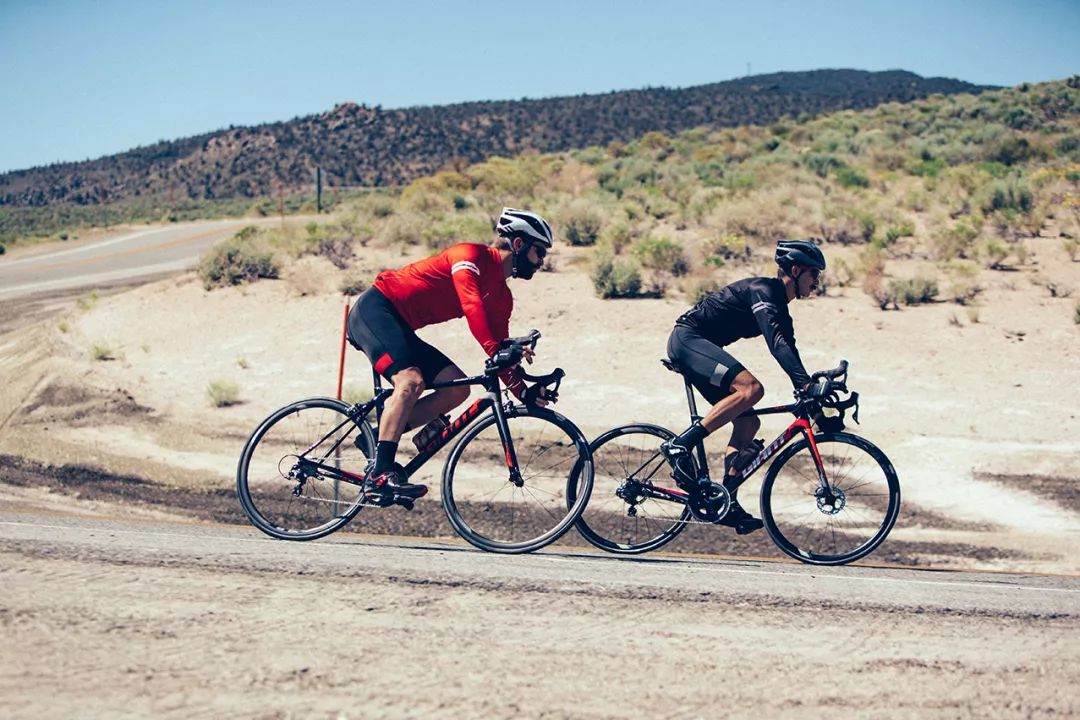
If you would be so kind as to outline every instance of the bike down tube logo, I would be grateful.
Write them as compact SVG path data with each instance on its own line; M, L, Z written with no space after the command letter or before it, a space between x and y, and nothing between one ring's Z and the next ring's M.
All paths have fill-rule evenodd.
M437 436L430 441L424 448L424 452L434 452L456 434L481 412L483 403L491 397L489 395L478 399Z
M748 477L759 467L775 453L777 449L787 442L794 434L797 429L804 428L809 430L809 425L800 421L787 428L783 434L775 439L770 445L765 447L759 454L747 467L742 470L741 475L744 479Z

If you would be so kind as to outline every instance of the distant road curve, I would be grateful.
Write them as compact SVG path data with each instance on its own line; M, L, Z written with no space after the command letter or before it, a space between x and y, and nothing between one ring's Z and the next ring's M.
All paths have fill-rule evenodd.
M149 228L125 233L76 247L61 245L55 250L16 259L0 260L0 301L26 297L41 293L52 293L119 283L129 283L165 274L181 272L194 267L202 253L253 221L237 220L189 223Z

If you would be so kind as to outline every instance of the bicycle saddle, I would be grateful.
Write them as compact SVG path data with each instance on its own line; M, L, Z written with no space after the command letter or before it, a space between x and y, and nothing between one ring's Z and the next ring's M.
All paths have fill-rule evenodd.
M682 375L683 371L682 367L675 362L667 359L662 358L661 362L666 369L673 372Z

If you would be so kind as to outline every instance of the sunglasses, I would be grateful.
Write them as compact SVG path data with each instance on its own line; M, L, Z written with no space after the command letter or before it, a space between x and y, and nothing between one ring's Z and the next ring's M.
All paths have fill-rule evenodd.
M546 256L547 252L547 248L536 244L532 245L532 246L536 253L539 260L543 260Z

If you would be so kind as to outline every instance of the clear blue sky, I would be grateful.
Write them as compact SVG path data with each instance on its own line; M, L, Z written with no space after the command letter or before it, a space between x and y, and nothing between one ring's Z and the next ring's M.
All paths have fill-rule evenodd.
M155 0L0 0L0 172L60 161L81 160L234 125L252 125L322 112L345 100L392 108L476 100L568 95L655 86L681 87L725 80L751 73L827 68L898 69L998 86L1063 78L1080 71L1080 0L801 0L655 0L588 0L347 2Z

